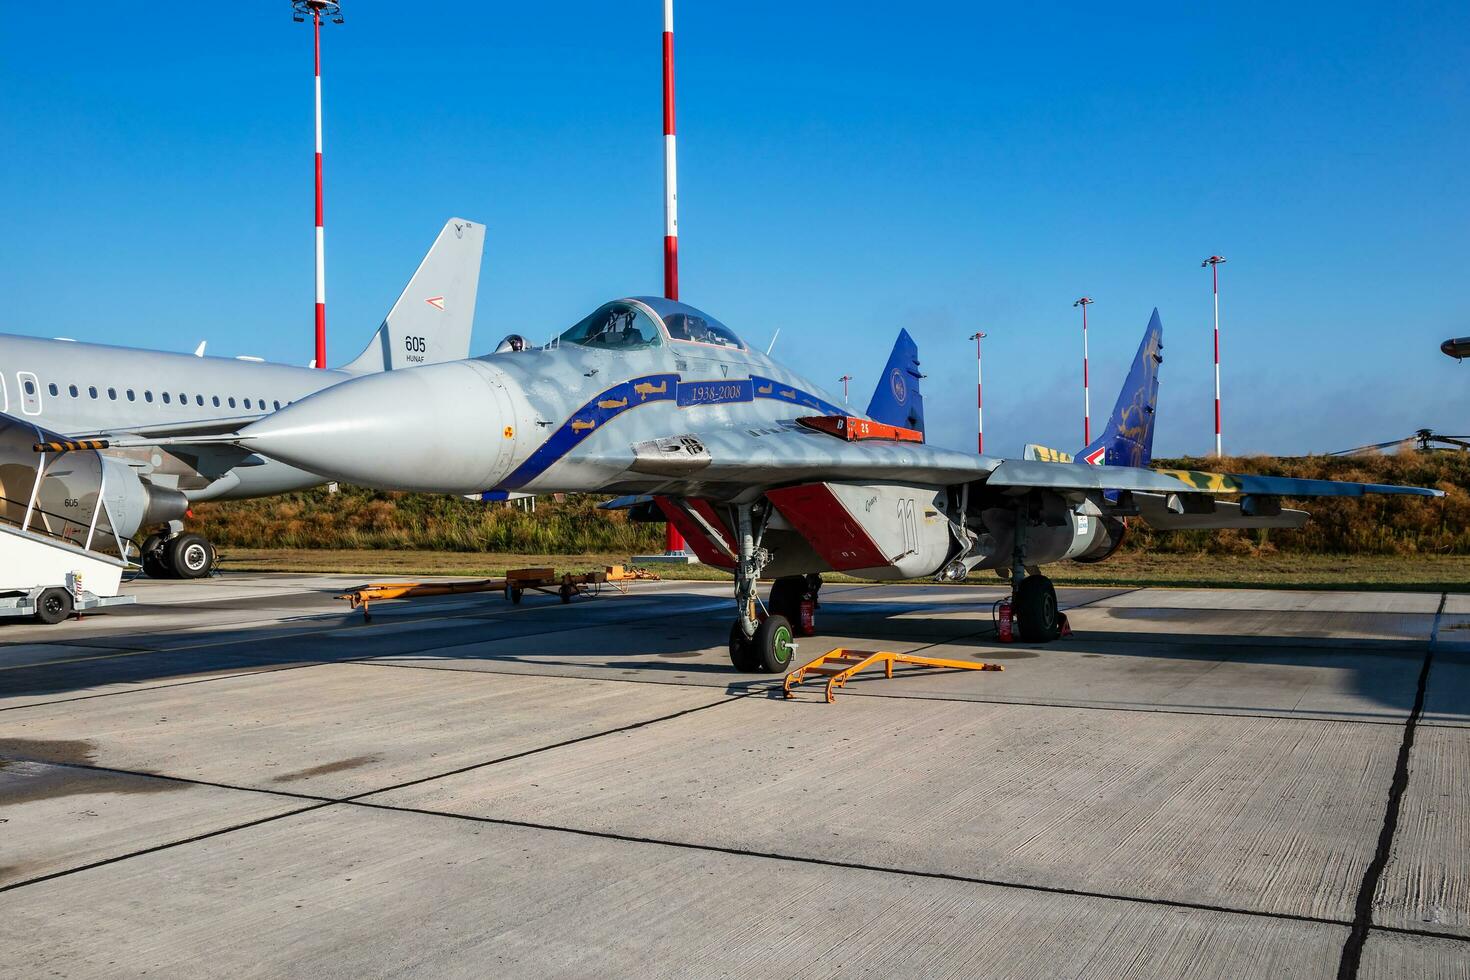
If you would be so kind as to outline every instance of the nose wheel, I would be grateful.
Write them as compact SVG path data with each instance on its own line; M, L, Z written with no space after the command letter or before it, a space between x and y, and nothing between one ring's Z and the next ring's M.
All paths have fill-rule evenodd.
M763 672L783 675L791 668L797 648L792 625L784 616L774 614L768 616L759 623L754 636L747 638L740 620L732 624L730 635L730 658L735 669L743 673Z

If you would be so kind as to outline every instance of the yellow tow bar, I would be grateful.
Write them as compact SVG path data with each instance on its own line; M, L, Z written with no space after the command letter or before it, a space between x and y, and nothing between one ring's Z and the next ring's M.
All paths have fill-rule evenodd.
M946 669L999 671L1005 669L1002 665L982 662L950 660L884 651L853 650L845 648L836 648L788 674L784 682L785 698L794 698L793 690L811 675L826 678L826 701L834 703L836 689L844 686L849 679L864 669L879 662L883 662L886 678L892 678L894 663Z

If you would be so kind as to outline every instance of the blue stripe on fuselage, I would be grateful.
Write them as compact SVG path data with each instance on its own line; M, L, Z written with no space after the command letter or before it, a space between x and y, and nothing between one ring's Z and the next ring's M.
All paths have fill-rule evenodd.
M771 379L752 375L749 379L682 382L678 374L655 374L626 381L606 390L580 408L519 466L494 489L501 490L517 489L537 478L594 432L627 410L655 401L675 400L679 408L747 402L755 398L771 399L829 414L846 415L845 410L792 385L784 385Z

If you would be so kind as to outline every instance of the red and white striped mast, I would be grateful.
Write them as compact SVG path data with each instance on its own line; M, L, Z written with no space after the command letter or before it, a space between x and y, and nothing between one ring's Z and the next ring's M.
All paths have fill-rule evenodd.
M1209 266L1212 274L1212 286L1214 313L1214 396L1215 454L1218 458L1222 454L1220 387L1219 301L1218 296L1218 265L1226 261L1225 256L1213 255L1202 262L1202 267Z
M1095 302L1089 297L1083 296L1073 303L1074 307L1080 306L1082 310L1083 372L1084 406L1084 446L1090 445L1090 399L1087 312L1087 306Z
M663 109L665 196L664 277L664 296L674 301L679 298L677 237L678 233L674 76L673 0L663 0L662 60L663 70ZM666 525L666 552L671 555L679 555L685 552L685 540L671 522Z
M970 337L976 344L977 366L977 450L980 455L984 455L983 444L983 370L981 342L988 335L983 332L977 332Z
M314 167L315 171L315 349L314 367L326 369L325 297L324 232L322 178L322 160L323 156L320 35L323 18L331 18L335 23L342 24L340 3L323 0L292 0L293 18L296 22L303 22L309 14L313 25L315 137Z
M664 275L666 299L679 299L677 239L678 234L674 74L673 0L664 0L664 23L662 39L663 65L663 107L665 170L665 208Z

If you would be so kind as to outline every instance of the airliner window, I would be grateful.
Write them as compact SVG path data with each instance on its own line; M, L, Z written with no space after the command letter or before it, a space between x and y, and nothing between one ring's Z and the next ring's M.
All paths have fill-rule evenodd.
M659 334L656 326L646 314L634 307L625 304L613 303L604 306L562 334L560 339L561 343L611 350L623 351L648 348L659 344Z
M219 407L221 403L219 396L213 396L212 401L214 407Z
M75 398L79 396L79 391L77 386L73 384L69 386L68 390L71 397Z
M54 383L48 384L49 393L53 396L57 396L59 392L58 386ZM28 380L25 384L26 393L32 395L35 393L33 383Z
M36 394L34 382L28 379L24 383L24 390L27 395L34 395ZM55 388L53 385L52 394L56 394Z
M201 394L196 394L195 399L196 405L200 406L204 406L204 398Z
M96 399L99 395L95 386L89 386L88 391L89 395L92 399Z
M171 394L165 391L161 393L163 403L167 404L171 403Z
M110 400L117 400L117 392L115 388L109 387L107 390L108 396Z
M281 404L278 399L272 402L275 410L280 410Z
M229 407L234 408L236 407L236 399L233 397L229 397L227 400Z
M251 399L245 398L243 401L243 406L246 410L251 408Z
M145 402L151 403L153 400L153 393L149 390L144 390L144 396Z
M672 340L694 342L743 350L744 346L738 337L728 328L718 321L701 315L684 313L673 313L663 318Z
M127 400L131 401L135 401L135 393L133 389L127 389L126 394Z

